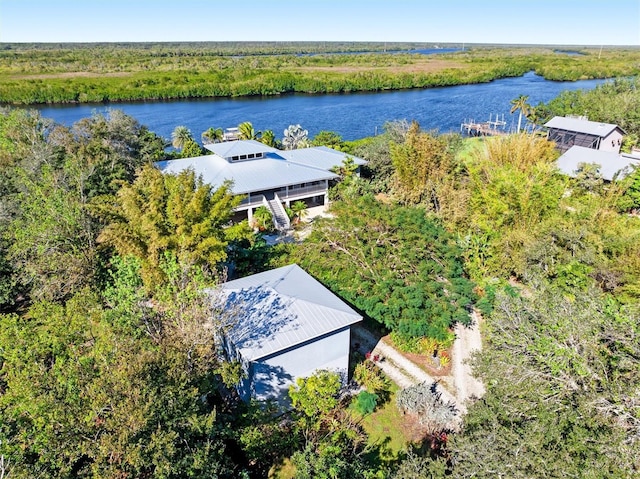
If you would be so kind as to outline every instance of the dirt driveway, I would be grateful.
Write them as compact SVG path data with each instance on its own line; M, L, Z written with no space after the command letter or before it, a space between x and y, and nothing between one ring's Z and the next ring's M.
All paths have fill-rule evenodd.
M370 352L372 357L377 356L381 359L375 362L389 379L403 389L423 382L436 383L436 388L444 401L454 404L461 415L466 412L468 402L484 395L484 386L478 379L473 376L471 368L468 363L474 352L481 350L482 344L480 330L481 316L475 312L472 316L472 325L468 327L461 325L456 326L456 338L451 351L452 361L449 375L435 378L428 373L421 367L389 344L382 338L378 337L362 326L357 326L352 329L352 343L358 343L360 348Z

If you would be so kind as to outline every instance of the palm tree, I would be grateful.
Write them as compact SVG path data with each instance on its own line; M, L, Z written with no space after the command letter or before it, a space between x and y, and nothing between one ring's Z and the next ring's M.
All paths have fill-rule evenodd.
M220 128L215 128L211 127L201 134L201 139L204 144L217 143L222 141L223 137L223 130Z
M277 140L276 140L274 132L271 130L265 130L262 134L260 141L264 144L271 147L276 148L277 148Z
M308 214L306 202L300 200L295 202L291 205L290 209L292 213L294 219L294 223L297 224Z
M357 165L352 157L346 156L343 160L341 166L335 166L329 170L337 174L343 179L349 178L354 176L358 169L358 165Z
M172 145L177 149L182 149L187 143L195 141L189 129L185 126L177 126L174 130L171 135L172 141Z
M286 129L284 131L284 137L282 143L285 149L290 150L304 147L308 146L308 131L302 128L298 123L297 125L291 125Z
M521 129L521 122L523 114L526 117L530 112L532 107L527 103L529 96L521 95L515 99L510 102L512 106L510 113L512 114L517 111L519 111L517 133L519 133Z
M253 226L257 228L260 231L271 231L273 228L273 218L272 214L268 208L264 206L259 206L253 214Z
M253 127L252 123L247 121L242 123L238 125L239 139L244 140L256 140L260 138L262 132L256 132Z

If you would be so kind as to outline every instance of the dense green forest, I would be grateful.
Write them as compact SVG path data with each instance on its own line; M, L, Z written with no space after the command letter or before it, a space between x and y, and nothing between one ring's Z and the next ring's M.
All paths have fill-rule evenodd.
M597 49L579 48L572 55L551 47L532 47L472 45L461 51L435 55L409 54L410 48L426 47L418 44L340 43L263 44L259 43L204 43L200 44L54 44L50 45L0 44L0 104L80 103L262 95L275 95L294 92L317 93L391 90L487 82L495 79L518 76L532 70L550 80L573 80L638 75L640 52L636 49ZM347 52L366 52L355 55Z
M347 143L328 131L312 139L369 160L360 178L346 164L332 193L332 218L317 219L305 241L270 246L244 222L228 226L236 202L227 185L215 190L190 173L163 175L151 165L167 156L165 141L119 110L81 120L68 129L23 109L3 109L0 116L0 478L207 477L283 478L384 478L559 477L630 478L640 473L640 169L619 182L607 183L589 168L575 178L561 176L553 165L558 153L543 135L526 133L492 138L468 138L424 132L416 123L390 122L382 135ZM293 411L275 420L269 405L241 403L232 392L240 373L239 365L220 357L214 334L234 320L233 312L214 309L204 290L220 283L230 262L241 275L295 261L366 315L367 324L390 334L397 347L416 352L425 337L444 349L452 341L452 325L468 322L472 309L482 311L484 349L473 365L488 391L470 406L457 433L435 418L421 440L390 446L395 429L378 436L369 418L381 411L402 419L399 409L447 417L427 388L397 391L365 357L354 356L354 379L365 389L353 398L339 396L338 377L324 372L298 383L291 393ZM632 145L637 143L640 96L636 79L624 79L585 92L567 93L549 103L528 109L530 122L544 115L592 112L594 120L623 124Z

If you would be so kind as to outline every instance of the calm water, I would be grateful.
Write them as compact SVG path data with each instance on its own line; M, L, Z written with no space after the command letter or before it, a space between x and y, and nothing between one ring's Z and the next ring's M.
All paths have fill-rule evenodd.
M564 90L591 89L605 80L590 80L574 82L552 82L530 73L521 77L498 80L484 84L372 93L308 95L298 94L269 97L126 103L87 105L42 106L38 108L43 116L69 126L81 118L90 116L94 111L103 112L110 108L121 109L161 136L169 138L175 126L186 125L198 141L203 131L210 127L229 128L245 121L251 122L256 130L272 129L278 138L282 138L284 129L291 124L299 124L309 131L311 138L323 130L335 131L346 140L354 140L381 132L386 122L396 120L417 120L423 129L443 132L460 131L460 124L466 120L484 121L499 114L507 123L507 128L516 129L518 114L510 115L510 101L521 95L528 95L531 106L550 101Z

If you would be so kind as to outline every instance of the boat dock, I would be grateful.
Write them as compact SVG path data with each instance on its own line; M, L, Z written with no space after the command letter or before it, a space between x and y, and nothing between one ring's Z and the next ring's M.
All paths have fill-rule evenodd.
M460 131L465 132L470 136L487 136L502 135L506 134L505 128L506 124L503 114L501 121L497 114L494 121L491 115L488 121L480 122L475 122L474 120L464 121L461 125Z

